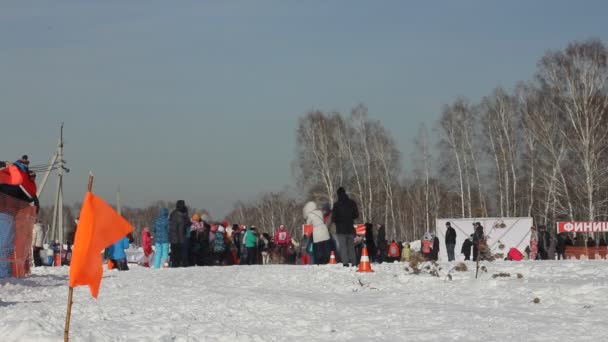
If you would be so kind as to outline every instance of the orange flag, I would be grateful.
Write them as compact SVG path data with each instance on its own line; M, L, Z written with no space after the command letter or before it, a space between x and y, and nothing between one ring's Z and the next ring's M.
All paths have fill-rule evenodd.
M133 230L133 227L111 207L100 198L87 191L81 210L75 238L69 274L69 287L75 287L81 285L88 285L93 298L97 298L103 272L102 267L102 259L101 252L107 247L124 237Z

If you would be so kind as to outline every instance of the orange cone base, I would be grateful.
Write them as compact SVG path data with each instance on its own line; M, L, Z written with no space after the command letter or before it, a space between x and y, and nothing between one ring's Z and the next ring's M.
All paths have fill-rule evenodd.
M371 265L367 249L367 247L363 247L360 261L359 268L356 272L365 273L370 273L374 272L371 267Z
M330 260L329 259L329 264L337 264L334 251L331 251Z

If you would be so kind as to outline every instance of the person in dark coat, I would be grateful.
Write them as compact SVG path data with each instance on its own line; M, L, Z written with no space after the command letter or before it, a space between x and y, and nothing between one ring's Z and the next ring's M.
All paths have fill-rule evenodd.
M608 246L608 244L607 244L605 239L603 238L605 237L601 237L599 242L598 245L598 246L603 247L604 247Z
M378 225L377 244L377 260L380 264L381 263L387 260L388 246L388 242L386 238L386 233L384 225Z
M471 234L469 238L465 239L462 246L461 251L465 258L465 262L467 260L472 260L470 259L471 255L471 249L473 245L472 241L473 239L473 234Z
M366 223L365 243L367 247L368 251L368 253L372 261L376 261L377 257L377 249L376 244L374 239L373 228L373 224L369 223Z
M450 222L447 222L446 225L447 229L446 230L446 234L445 239L446 249L448 256L448 261L452 261L455 260L454 250L456 243L456 232L454 228L452 227Z
M440 241L438 237L434 235L433 240L433 245L431 253L431 260L436 261L438 260L438 256L440 249Z
M592 236L589 236L588 240L587 238L587 247L596 247L596 243Z
M485 239L483 227L480 222L476 222L475 224L474 222L475 231L473 235L473 261L477 261L479 254L479 246L484 240Z
M178 200L176 203L176 208L171 213L169 217L169 231L171 247L171 259L172 267L186 267L188 263L188 252L186 246L186 238L187 230L190 225L190 217L186 206L184 200Z
M557 256L557 260L560 260L565 259L566 237L565 239L564 235L566 233L561 233L557 235L556 252Z
M342 263L346 266L349 264L355 265L356 261L354 241L355 236L354 221L358 218L359 214L356 203L348 197L344 188L340 187L337 192L338 197L338 201L334 204L332 212L332 221L336 226L336 239L338 250Z

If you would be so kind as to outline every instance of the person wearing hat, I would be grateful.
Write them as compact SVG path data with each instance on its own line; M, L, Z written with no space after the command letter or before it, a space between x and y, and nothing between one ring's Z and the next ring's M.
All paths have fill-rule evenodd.
M454 250L456 243L456 232L454 228L452 227L450 222L446 222L446 232L445 239L446 249L448 256L448 261L452 261L455 260Z
M359 216L357 204L347 195L344 188L340 187L337 192L338 200L333 206L332 215L332 221L336 227L336 240L337 248L340 259L344 266L352 265L356 265L356 259L354 242L355 234L354 222Z
M190 265L204 266L204 255L203 246L204 240L209 239L204 235L205 227L204 223L201 219L201 216L197 213L192 215L190 232L189 241L190 261L189 259Z
M184 267L188 266L188 254L186 237L187 231L190 228L191 220L184 200L178 200L176 203L176 209L172 211L169 217L169 228L171 247L171 253L172 267Z
M471 235L466 239L465 240L461 248L461 254L463 254L465 259L463 260L468 261L472 259L470 259L471 255L471 250L473 243L473 234L469 234Z

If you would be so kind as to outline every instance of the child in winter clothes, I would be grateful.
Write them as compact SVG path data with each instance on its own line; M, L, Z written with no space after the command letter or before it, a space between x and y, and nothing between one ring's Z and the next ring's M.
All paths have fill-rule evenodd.
M189 250L190 252L190 264L192 265L203 266L204 262L204 254L203 245L205 241L202 240L207 238L204 233L205 231L205 226L199 214L196 213L192 215L192 220L190 228L190 234L189 238L190 246Z
M121 271L129 270L127 263L126 255L125 250L129 248L129 239L125 236L120 240L112 245L110 248L110 259L113 263L113 267Z
M149 258L153 251L152 248L152 240L150 232L148 227L144 227L142 231L142 235L141 239L142 243L142 247L144 252L144 262L143 266L145 267L149 267L150 265Z
M432 249L433 243L433 239L430 233L428 231L424 236L422 242L421 240L422 247L421 249L424 256L426 260L430 260L431 256Z
M166 208L161 208L159 216L156 220L153 227L153 233L152 233L155 245L154 268L160 268L162 264L162 266L167 266L168 261L169 247L169 210Z
M409 262L411 253L410 244L406 242L403 245L403 247L401 257L401 261L404 262Z
M532 260L536 260L538 252L538 237L535 226L531 228L530 237L530 254L529 259Z
M391 262L398 261L400 256L400 249L397 243L393 240L389 246L388 253L389 262Z

